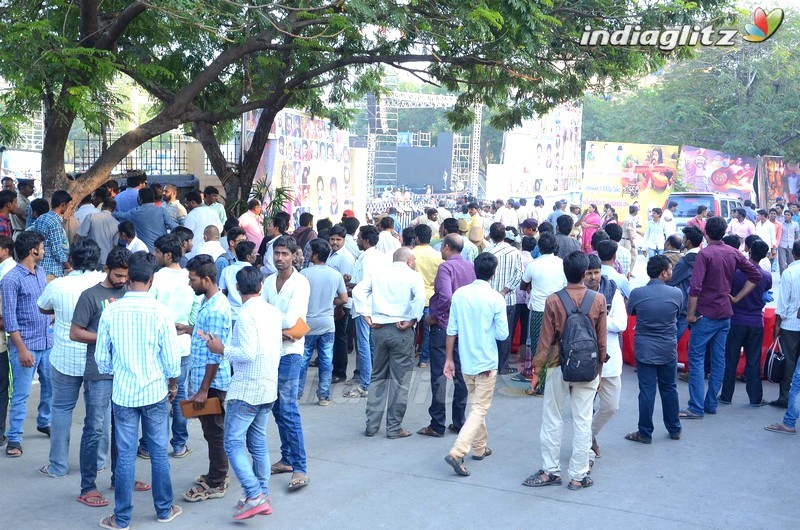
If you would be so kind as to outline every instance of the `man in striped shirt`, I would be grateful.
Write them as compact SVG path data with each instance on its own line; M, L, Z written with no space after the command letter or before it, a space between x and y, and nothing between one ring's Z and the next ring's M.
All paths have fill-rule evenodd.
M245 498L234 515L235 520L248 519L260 514L267 515L271 513L268 482L270 477L269 458L266 435L268 414L277 398L278 372L282 347L282 314L260 296L263 275L256 267L246 266L236 273L235 282L242 301L242 305L230 345L226 347L218 336L205 334L202 330L197 330L200 337L206 339L209 350L216 355L223 355L235 367L227 396L227 412L225 422L225 449L232 467L244 490ZM249 244L254 247L254 243L248 241L239 245ZM247 452L252 456L252 464Z
M516 291L521 284L523 272L522 265L522 257L520 251L505 242L506 232L502 223L493 223L490 228L490 237L494 245L486 251L492 254L498 259L498 266L490 282L492 288L499 292L504 296L506 302L507 322L514 322L517 308L516 303ZM506 339L498 341L497 345L499 361L498 373L502 375L516 373L516 369L508 366L508 359L515 330L511 330Z
M54 191L51 201L51 210L39 216L31 226L31 230L39 233L44 238L44 256L41 262L41 266L47 275L58 277L71 270L68 263L68 254L69 244L66 233L62 225L62 216L72 198L65 190Z
M132 500L139 422L150 456L154 504L159 522L169 522L182 513L181 508L174 504L169 462L167 456L169 408L177 393L177 379L180 374L180 355L172 312L149 293L157 263L154 255L139 251L129 258L128 292L104 311L99 321L95 357L99 372L114 375L112 398L118 456L115 474L115 513L100 521L102 528L128 528L133 510Z

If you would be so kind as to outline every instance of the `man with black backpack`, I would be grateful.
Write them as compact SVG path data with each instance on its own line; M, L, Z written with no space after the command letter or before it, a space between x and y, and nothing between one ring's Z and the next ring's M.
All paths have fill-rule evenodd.
M606 319L607 313L605 296L586 288L583 281L589 262L588 257L578 250L567 255L563 260L564 272L568 283L567 287L549 296L545 304L544 318L534 361L533 387L544 370L548 370L544 397L541 433L543 467L523 482L524 486L537 487L561 484L560 452L563 427L562 409L565 399L569 394L574 428L573 449L568 471L570 479L568 489L577 490L591 486L589 461L592 433L593 400L598 390L606 353L607 332Z

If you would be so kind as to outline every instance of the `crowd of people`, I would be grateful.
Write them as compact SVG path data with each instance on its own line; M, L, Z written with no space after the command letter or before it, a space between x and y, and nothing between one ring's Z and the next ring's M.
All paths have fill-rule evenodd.
M639 389L639 422L625 439L649 445L654 439L653 410L658 389L669 439L680 440L683 421L700 419L732 401L740 352L744 348L746 390L751 406L771 405L787 409L782 422L766 426L772 432L795 434L800 405L800 373L795 371L800 344L800 247L797 206L736 210L730 222L699 207L695 218L679 231L673 216L677 203L652 209L644 223L635 204L622 224L612 206L580 208L559 200L549 212L542 197L481 204L466 197L452 205L436 200L403 227L391 209L361 223L349 209L337 223L304 213L293 230L291 216L280 211L263 227L261 202L251 199L246 213L230 219L214 186L187 192L182 203L174 186L148 185L144 176L131 176L122 192L114 180L93 192L69 219L64 215L72 197L61 189L47 201L33 199L30 181L3 181L0 193L0 290L4 332L0 334L0 402L8 398L11 375L10 412L0 406L0 432L7 457L23 458L23 429L34 377L41 387L35 428L50 438L49 462L38 470L48 478L68 474L71 418L83 386L86 411L80 445L80 503L101 509L111 503L96 488L98 470L111 467L115 512L100 520L101 528L130 527L133 491L152 491L158 521L170 522L182 513L173 496L169 459L192 455L186 418L198 416L207 447L208 467L181 496L188 503L225 497L232 468L244 491L233 516L237 521L271 513L270 474L289 474L288 489L294 492L310 484L298 398L313 391L320 407L330 406L337 383L342 396L365 402L365 435L401 439L414 434L403 426L414 368L431 370L430 421L416 434L440 438L449 430L458 436L444 460L460 476L470 475L464 457L479 461L491 455L486 422L499 376L526 383L526 395L543 397L541 432L542 466L522 482L531 488L562 484L563 407L569 395L573 425L572 454L566 469L569 490L591 487L593 462L601 453L598 436L620 406L622 363L621 337L632 314L636 319L634 351ZM782 273L775 332L786 357L786 377L774 402L764 399L759 367L764 329L763 309L771 294L774 261ZM690 326L687 405L679 404L677 342ZM270 465L266 435L271 413L281 439L280 460ZM646 252L647 284L631 288L640 244ZM136 458L151 460L152 485L135 479ZM518 359L511 352L516 329L522 337ZM449 379L454 387L449 424L446 405Z

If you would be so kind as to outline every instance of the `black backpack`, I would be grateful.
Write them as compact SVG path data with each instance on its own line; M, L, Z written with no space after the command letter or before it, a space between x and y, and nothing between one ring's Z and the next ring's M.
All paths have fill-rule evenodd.
M587 290L581 305L580 309L576 307L566 290L562 289L556 293L564 308L566 315L565 325L560 340L560 362L563 380L569 382L591 382L598 376L598 348L596 331L588 315L596 294L593 290Z

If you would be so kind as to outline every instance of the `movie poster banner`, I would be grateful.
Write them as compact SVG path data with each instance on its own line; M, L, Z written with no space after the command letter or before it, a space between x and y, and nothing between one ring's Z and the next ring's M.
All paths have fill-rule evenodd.
M773 203L778 197L782 197L788 202L796 202L797 187L798 181L798 169L796 164L788 164L783 157L777 156L764 156L760 158L759 171L759 175L765 175L764 179L759 178L759 191L764 193L759 193L759 204L763 206Z
M487 197L492 199L516 197L531 198L539 194L547 196L575 190L580 180L580 143L582 112L581 104L565 104L557 107L547 114L538 118L524 121L522 125L504 134L502 158L502 162L487 172Z
M609 204L614 207L621 222L628 214L629 205L636 204L645 212L654 207L663 207L667 197L673 190L679 151L678 146L668 146L648 144L636 144L588 141L586 147L584 169L582 203L584 207L594 203L602 211L603 204Z
M300 214L310 211L316 219L329 217L334 223L340 219L344 210L353 208L354 184L350 174L349 133L335 127L329 120L313 117L309 114L293 110L284 110L278 114L273 123L267 147L263 154L255 180L266 179L274 187L278 186L292 190L294 201L287 208L297 227ZM248 145L258 120L259 112L248 113L246 120L246 140Z
M736 196L744 200L751 199L754 190L753 183L757 162L755 157L746 157L731 155L723 152L691 146L682 146L678 169L678 177L686 191L707 192L717 192Z

